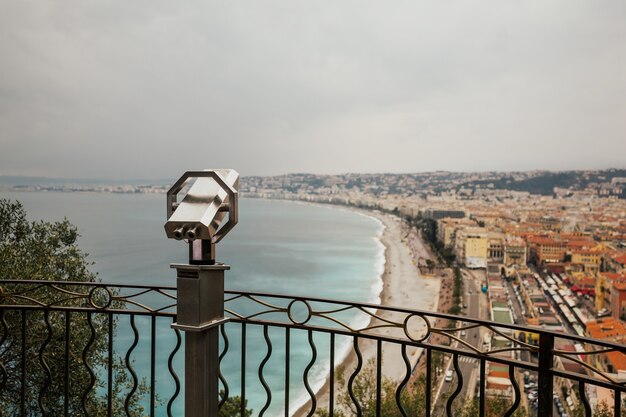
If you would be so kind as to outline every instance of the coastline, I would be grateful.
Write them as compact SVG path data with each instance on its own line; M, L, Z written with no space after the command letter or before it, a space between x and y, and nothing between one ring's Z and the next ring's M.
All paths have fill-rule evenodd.
M428 259L433 256L416 232L397 216L350 207L339 206L347 210L376 219L383 224L384 230L379 239L384 248L384 269L381 275L382 286L378 298L381 305L433 311L438 311L440 296L440 279L422 276L416 264L420 258ZM398 347L385 344L382 350L384 376L392 380L400 380L405 376L406 368ZM350 375L357 365L357 358L353 348L347 348L347 355L339 358L334 367L343 368L345 375ZM369 339L360 339L359 346L364 365L377 357L377 344ZM330 383L328 374L323 384L315 393L319 409L328 408L330 397L329 393ZM309 414L310 408L310 399L290 414L297 417ZM413 366L417 363L421 349L410 347L406 350ZM380 329L381 334L391 336L398 333L399 329ZM379 311L380 317L387 320L394 320L393 313ZM410 331L414 332L423 331L423 325L417 325ZM341 388L337 379L335 385L337 393ZM369 325L375 324L374 319L370 319ZM335 405L338 402L335 395Z

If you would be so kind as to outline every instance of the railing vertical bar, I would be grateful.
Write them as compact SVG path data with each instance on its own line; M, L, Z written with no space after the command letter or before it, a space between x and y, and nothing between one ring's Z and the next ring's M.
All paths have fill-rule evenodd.
M132 314L129 316L130 320L130 325L134 336L133 341L130 347L127 351L125 357L125 362L126 368L131 375L132 381L132 385L126 396L124 404L124 410L127 416L131 417L130 406L132 398L136 391L138 386L138 380L137 375L132 366L132 353L136 347L138 343L139 339L139 334L135 322L135 316L136 315Z
M309 345L311 349L311 360L307 365L304 371L303 380L304 385L310 397L311 401L311 407L310 411L307 415L307 417L312 417L315 412L317 407L317 403L315 393L310 386L309 381L309 373L315 362L317 358L317 350L315 344L313 334L313 332L310 328L308 331L308 337Z
M521 399L521 394L517 380L515 374L515 367L509 364L509 378L513 387L514 391L514 402L504 416L505 417L512 416L519 406Z
M592 412L591 407L587 398L585 388L585 382L581 380L579 380L579 391L580 399L584 407L585 415L586 417L590 417L592 416Z
M41 345L39 351L39 360L42 368L46 376L43 385L40 390L38 399L38 403L42 416L44 417L48 414L48 410L45 404L45 397L48 389L52 383L51 378L51 371L49 366L47 363L45 355L45 351L52 337L53 330L49 318L49 310L44 310L44 320L46 327L46 338Z
M432 349L428 348L424 348L426 349L426 382L425 405L425 411L426 417L430 417L431 413L431 401L432 379L432 369L431 371L432 363Z
M361 370L363 363L363 359L360 350L358 336L355 334L353 338L353 343L354 351L357 357L357 363L356 367L353 372L348 381L348 392L349 396L355 407L357 417L361 417L363 415L361 406L354 392L354 382L357 376Z
M222 362L224 357L227 353L229 348L229 340L225 328L226 327L223 323L220 327L220 331L223 339L223 349L218 358L219 364L219 380L221 381L223 388L223 395L218 405L218 412L227 400L229 396L229 387L227 382L222 372Z
M381 394L382 386L381 388L382 382L382 341L377 339L376 369L376 417L381 417Z
M108 319L108 350L107 367L108 365L107 374L107 417L113 417L113 367L114 355L113 348L114 326L114 321L113 314L109 312Z
M26 310L22 309L21 312L21 320L22 318L21 327L22 336L21 347L21 399L20 405L21 415L24 417L26 416L26 355Z
M480 370L479 393L479 415L484 417L485 413L486 399L485 400L486 382L486 363L485 359L480 359Z
M539 416L546 417L551 417L553 414L553 378L552 374L553 358L554 338L551 334L540 334L539 347L538 382L538 408L537 412Z
M180 381L175 371L173 364L174 358L176 354L180 348L182 342L182 338L179 329L174 329L177 341L175 346L173 350L172 350L168 359L168 367L170 374L174 380L175 386L175 391L168 402L167 407L167 413L168 417L173 417L172 411L172 407L174 403L180 392ZM175 317L172 322L176 322Z
M88 409L89 401L88 402L89 395L93 389L96 381L96 377L94 371L89 363L89 358L90 350L94 343L96 335L96 331L93 322L93 314L90 310L86 315L86 319L90 330L90 336L82 352L82 360L83 366L87 369L89 376L89 382L86 388L83 392L81 399L82 408L85 415L92 415Z
M150 383L150 417L155 417L155 399L156 391L155 386L156 380L155 376L156 348L156 316L151 316L151 354Z
M246 323L242 323L241 349L241 392L240 417L246 417L245 411L246 395L245 388L246 380L245 382L246 370Z
M0 322L2 326L2 337L0 337L0 346L4 346L5 341L8 337L8 327L5 318L4 313L4 309L0 309ZM5 387L7 382L8 376L6 369L3 362L0 362L0 392L4 392ZM4 417L4 413L2 409L0 409L0 417Z
M455 352L452 357L452 363L456 373L457 377L457 386L454 392L450 396L446 404L446 412L448 417L453 417L453 403L455 399L461 391L464 383L463 375L460 369L459 364L459 355Z
M285 411L285 417L289 417L289 398L290 392L289 394L290 382L290 328L286 326L285 331Z
M261 383L263 387L266 392L266 402L262 409L259 413L259 417L263 417L270 405L272 400L271 389L264 377L264 369L272 354L273 349L270 337L269 336L269 327L266 323L263 326L263 333L267 348L267 352L260 365L258 371L258 376Z
M71 314L68 310L65 315L65 347L64 376L64 415L67 417L69 416L69 397L70 374L69 369L70 347L70 340Z
M621 391L615 389L614 394L614 417L621 417Z
M403 343L401 346L401 354L405 367L405 375L404 377L397 387L395 392L396 404L399 410L403 417L408 417L405 409L402 403L402 395L405 388L411 376L412 372L410 361L407 354L407 345Z
M330 336L330 368L329 391L329 416L332 417L334 416L334 385L335 351L335 333L331 331Z

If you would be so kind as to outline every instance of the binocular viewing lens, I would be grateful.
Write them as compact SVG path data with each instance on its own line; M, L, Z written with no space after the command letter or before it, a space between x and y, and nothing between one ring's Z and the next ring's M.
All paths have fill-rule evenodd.
M189 228L187 227L180 227L175 229L173 233L174 238L177 240L181 240L185 238L189 240L194 240L197 238L198 234L198 228L197 226Z

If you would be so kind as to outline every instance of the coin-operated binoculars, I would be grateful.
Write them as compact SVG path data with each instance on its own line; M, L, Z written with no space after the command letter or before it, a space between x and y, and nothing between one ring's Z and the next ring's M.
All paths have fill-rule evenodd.
M187 241L189 246L189 264L171 264L177 271L177 321L172 327L185 332L185 417L218 417L219 340L218 327L228 321L224 316L224 271L231 268L215 261L215 245L237 224L238 183L239 175L234 169L187 171L167 192L167 221L164 227L168 238ZM178 202L178 196L192 180L196 180L188 189L182 201Z
M167 194L167 222L165 226L167 237L179 240L187 240L189 244L189 256L190 264L205 265L215 264L215 246L236 224L238 220L237 210L239 174L234 170L207 170L205 171L190 171L185 173L170 189ZM176 202L178 195L190 179L196 179L180 203ZM222 224L227 213L229 218Z

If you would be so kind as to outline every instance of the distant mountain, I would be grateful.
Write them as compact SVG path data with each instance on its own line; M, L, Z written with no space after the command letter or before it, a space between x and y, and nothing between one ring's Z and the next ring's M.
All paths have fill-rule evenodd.
M472 188L482 188L503 189L527 192L533 194L548 195L552 195L555 187L568 189L579 190L585 189L590 184L597 184L609 182L615 177L626 177L626 169L613 169L602 171L578 171L556 172L540 172L526 178L516 180L513 176L503 173L501 177L484 180L470 181L462 184L461 187Z

